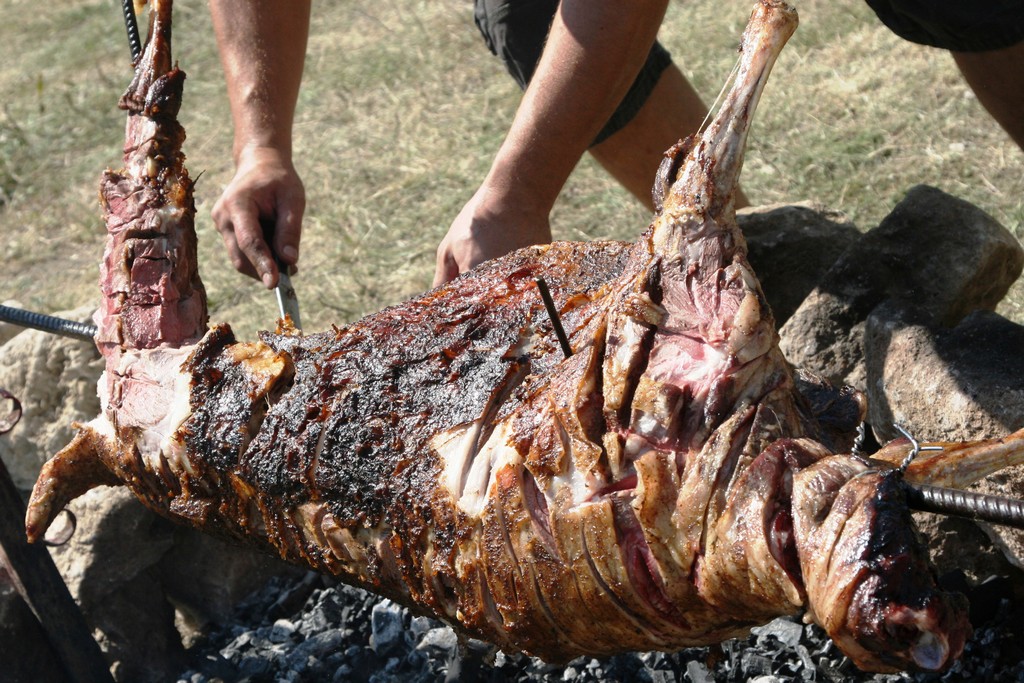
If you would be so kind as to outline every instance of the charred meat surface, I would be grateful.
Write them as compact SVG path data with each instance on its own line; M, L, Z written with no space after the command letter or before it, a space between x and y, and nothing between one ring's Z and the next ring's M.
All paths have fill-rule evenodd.
M183 133L175 120L183 77L170 60L170 0L155 1L145 54L129 91L125 170L104 175L103 194L109 234L101 283L106 299L97 317L108 368L100 387L105 409L41 472L26 521L29 537L38 539L63 504L94 485L121 481L155 511L214 533L237 538L445 619L466 633L555 661L632 650L670 650L734 637L778 615L802 613L823 626L859 667L872 670L943 669L957 657L970 630L963 598L939 590L890 464L847 455L865 407L861 396L794 373L779 351L775 326L736 223L732 202L750 119L775 58L796 26L796 12L779 0L759 0L743 38L737 80L709 129L669 151L655 187L660 212L637 243L562 243L520 250L414 299L328 332L301 336L288 329L240 343L225 324L206 329L203 290L196 273L191 188L180 151ZM547 280L574 353L563 356L534 283L539 275ZM1024 454L1024 435L1013 435L1009 456L990 459L988 471ZM996 446L982 442L969 452L987 454ZM932 460L913 477L942 469Z

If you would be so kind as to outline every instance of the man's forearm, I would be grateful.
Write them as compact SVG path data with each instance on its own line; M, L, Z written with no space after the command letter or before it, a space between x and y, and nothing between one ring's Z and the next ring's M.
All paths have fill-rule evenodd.
M235 130L234 153L236 159L246 147L271 147L291 156L291 131L302 74L309 27L310 0L210 0L210 7L225 75Z
M572 170L619 104L633 82L654 42L667 6L667 0L563 0L552 25L544 52L518 110L514 122L489 174L489 182L496 187L507 187L518 196L550 208Z

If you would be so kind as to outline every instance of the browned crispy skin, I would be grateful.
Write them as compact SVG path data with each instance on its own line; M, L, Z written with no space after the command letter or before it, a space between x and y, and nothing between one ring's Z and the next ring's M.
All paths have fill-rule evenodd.
M254 402L247 368L225 357L235 340L223 329L203 341L186 366L193 376L192 415L184 427L189 448L211 469L197 478L207 482L214 472L235 471L260 498L259 504L285 509L312 500L330 501L332 523L340 527L399 528L403 546L396 554L412 593L433 593L433 578L422 576L426 526L435 526L439 547L444 545L445 525L432 522L435 506L449 519L451 503L432 500L440 467L431 455L430 441L437 433L480 417L492 405L494 420L513 413L532 393L534 384L563 359L533 279L544 274L574 343L586 332L593 316L589 299L622 265L626 250L621 243L595 244L582 260L572 244L526 249L512 257L485 265L477 277L460 279L448 289L378 313L341 330L302 337L263 335L264 342L293 360L294 375L282 380L288 390L272 403L255 436L236 426L249 423ZM267 532L280 535L283 548L294 530L285 522ZM337 568L333 557L312 558L330 572ZM384 577L371 574L361 580L382 590ZM225 510L225 525L245 517L237 510ZM571 283L571 302L562 287ZM369 571L384 570L383 564L375 564Z

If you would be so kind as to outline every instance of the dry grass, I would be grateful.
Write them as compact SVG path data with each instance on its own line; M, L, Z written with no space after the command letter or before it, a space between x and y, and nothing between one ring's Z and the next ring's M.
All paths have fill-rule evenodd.
M339 3L317 3L296 129L296 150L309 195L301 271L296 280L309 330L349 320L423 290L430 282L435 245L485 172L514 111L519 94L499 62L486 51L473 25L469 0L352 0ZM926 182L976 203L1015 231L1024 215L1024 158L979 106L945 54L904 43L886 31L862 4L809 1L800 4L802 26L779 61L757 117L743 183L756 204L813 199L849 214L863 229L874 226L912 185ZM0 299L16 298L35 310L56 311L94 301L102 235L95 195L99 170L119 161L123 119L114 104L128 79L127 50L116 3L77 0L45 4L8 0L0 4L6 54L0 73L0 252L5 256ZM209 219L209 210L231 173L229 116L206 6L180 3L176 11L175 54L189 75L181 118L189 134L186 151L193 176L203 173L197 189L202 270L215 319L230 321L243 335L273 323L273 296L231 270ZM693 0L672 5L661 39L710 103L732 66L750 0ZM647 224L645 212L586 158L570 181L552 216L557 239L632 238ZM1015 291L1003 310L1020 322L1024 293Z

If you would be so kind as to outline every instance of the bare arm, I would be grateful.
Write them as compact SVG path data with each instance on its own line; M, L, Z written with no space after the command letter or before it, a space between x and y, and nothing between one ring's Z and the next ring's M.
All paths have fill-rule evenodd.
M481 262L520 247L551 240L548 215L567 178L631 86L653 44L667 6L667 0L562 0L551 28L546 47L505 140L480 188L455 220L438 250L434 285L440 284Z
M292 163L292 126L302 73L309 26L310 0L210 0L210 7L225 75L235 131L233 149L236 174L214 207L212 216L234 266L241 272L260 279L267 288L276 285L278 272L260 226L261 219L274 226L273 251L287 264L297 263L302 216L305 208L304 189Z

